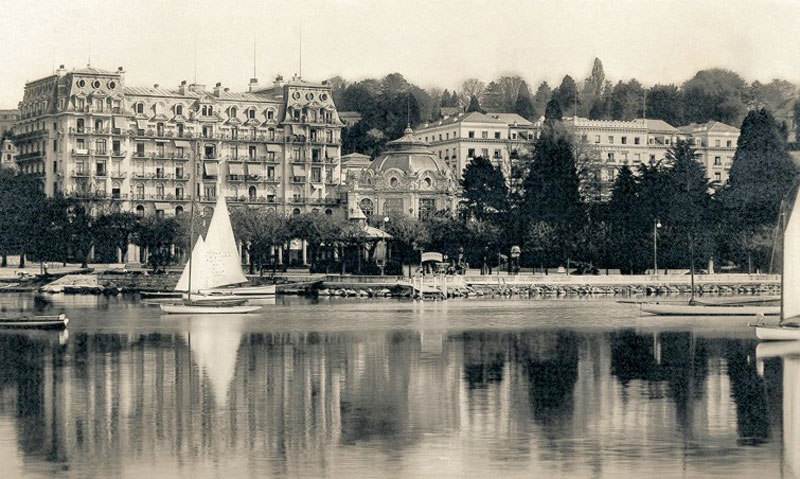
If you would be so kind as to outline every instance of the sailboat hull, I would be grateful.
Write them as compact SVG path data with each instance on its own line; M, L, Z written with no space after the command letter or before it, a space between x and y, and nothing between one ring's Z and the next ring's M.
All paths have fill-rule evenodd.
M764 325L760 324L754 326L757 338L766 341L777 341L800 340L800 327L796 326L780 325Z
M160 306L162 311L169 314L241 314L254 312L260 310L262 306L240 305L232 305L196 304L162 304Z
M678 304L669 304L653 303L651 304L641 304L641 311L652 314L670 316L754 316L758 315L771 316L780 314L780 306L735 306L731 305L717 306L700 305Z
M218 288L204 289L200 290L200 293L210 295L221 294L226 295L228 294L238 296L259 296L276 295L276 285L263 285L261 286L232 287L224 288Z

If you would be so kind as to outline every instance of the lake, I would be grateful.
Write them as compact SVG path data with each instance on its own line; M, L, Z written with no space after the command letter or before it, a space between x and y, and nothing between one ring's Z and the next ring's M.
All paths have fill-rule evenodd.
M472 299L422 303L408 300L276 298L258 314L235 316L162 316L160 310L128 297L0 295L0 308L8 315L18 311L66 312L71 319L67 332L0 331L0 469L2 477L186 477L402 477L698 477L800 477L800 344L758 344L746 318L682 319L640 316L636 307L607 299L497 300Z

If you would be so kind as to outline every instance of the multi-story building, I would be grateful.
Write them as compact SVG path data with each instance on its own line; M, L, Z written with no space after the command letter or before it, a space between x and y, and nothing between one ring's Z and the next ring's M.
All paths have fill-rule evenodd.
M0 167L7 168L16 169L16 149L13 141L9 139L4 139L0 145Z
M361 213L366 216L400 213L420 217L443 210L454 212L457 208L459 187L455 176L449 166L431 150L426 142L415 136L410 128L406 128L402 137L386 143L387 150L370 163L368 167L355 176L350 176L341 190L346 193L348 205L348 216L358 218Z
M642 164L650 164L664 159L667 152L678 139L685 139L696 149L698 160L704 166L707 179L721 183L726 182L739 134L739 129L717 122L694 124L677 128L661 120L647 119L637 119L629 121L594 120L572 117L564 119L564 124L575 136L582 148L586 148L590 156L594 158L592 168L599 177L600 182L607 185L614 181L616 173L621 166L628 165L633 169Z
M469 112L445 118L432 123L425 123L415 129L415 135L430 145L431 150L450 167L456 177L460 178L467 165L473 158L481 156L489 159L507 174L511 172L511 162L519 156L534 138L536 129L533 123L514 113L491 113Z
M7 132L11 132L15 123L19 120L20 115L19 110L15 109L0 109L0 136L5 136Z
M279 75L271 86L261 88L255 78L250 80L248 92L233 92L218 83L212 90L203 85L182 83L176 88L125 86L124 70L105 71L89 67L68 72L62 66L55 74L27 83L20 107L21 117L15 129L18 166L25 172L40 174L45 192L109 200L122 209L139 213L174 214L186 209L192 196L210 210L218 194L225 194L233 204L263 205L294 214L306 210L330 210L338 205L337 186L339 182L340 132L342 127L328 85L308 82L297 77L286 83Z

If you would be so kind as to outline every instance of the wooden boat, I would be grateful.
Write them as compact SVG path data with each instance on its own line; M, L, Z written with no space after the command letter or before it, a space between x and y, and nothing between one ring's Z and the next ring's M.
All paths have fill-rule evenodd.
M181 298L183 294L179 291L141 291L139 296L143 299L150 299L173 298Z
M182 303L168 304L161 304L160 306L163 312L170 314L242 314L254 312L260 310L261 306L256 305L232 304L225 302L203 302L199 303L187 302Z
M0 328L20 328L43 329L62 329L66 327L69 321L68 317L64 314L58 315L25 317L11 318L0 318Z
M210 295L221 294L226 295L228 294L238 296L267 296L276 294L276 285L272 284L273 285L251 286L244 286L234 287L218 288L204 289L198 290L202 294Z
M642 312L659 315L676 316L755 316L759 315L770 316L780 314L780 306L775 306L758 305L746 304L739 305L733 304L722 304L718 305L702 304L672 303L665 303L653 302L651 303L641 303L640 308Z
M190 253L189 259L175 288L176 292L186 292L187 296L183 301L171 304L160 304L161 310L169 314L236 314L247 313L259 310L261 306L245 306L246 298L220 295L216 296L198 294L201 289L213 289L248 282L242 271L225 197L219 195L205 240L200 235Z
M781 278L781 295L780 318L778 324L766 324L762 322L750 325L755 328L756 336L761 340L769 341L778 340L800 340L800 325L797 321L800 316L800 195L795 190L795 198L787 222L784 204L781 205L781 223L783 227L783 256Z

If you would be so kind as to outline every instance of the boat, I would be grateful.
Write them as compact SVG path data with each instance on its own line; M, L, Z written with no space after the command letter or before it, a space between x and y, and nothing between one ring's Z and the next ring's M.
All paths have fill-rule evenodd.
M255 305L235 304L231 304L227 302L212 302L188 302L168 304L161 304L160 306L162 311L169 314L244 314L254 312L260 310L261 306Z
M642 312L659 315L675 316L772 316L780 314L780 306L755 305L746 303L740 305L736 304L711 304L669 303L651 302L649 303L640 303L640 309Z
M206 295L199 292L203 290L219 288L248 282L242 271L226 201L223 195L219 195L205 240L200 234L191 250L188 261L175 288L176 292L187 293L183 301L170 304L160 304L161 310L169 314L238 314L258 311L262 306L245 305L246 298L242 298L222 295Z
M251 286L244 286L220 288L202 289L198 292L205 295L212 295L216 294L242 296L268 296L276 294L276 285L272 284L271 285Z
M800 340L800 292L800 195L796 192L792 208L789 213L787 222L786 213L783 202L781 208L781 223L783 227L783 254L781 278L781 294L780 317L778 324L767 324L763 322L752 324L758 339L767 341Z
M174 298L181 298L183 293L179 291L140 291L140 298L145 299L151 299Z
M69 321L68 317L64 313L57 315L52 315L10 318L0 318L0 328L19 328L42 329L62 329L66 327Z

